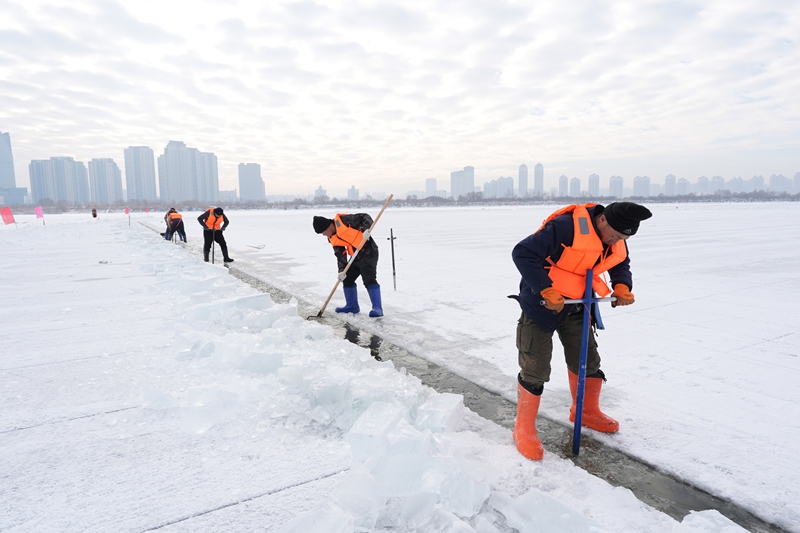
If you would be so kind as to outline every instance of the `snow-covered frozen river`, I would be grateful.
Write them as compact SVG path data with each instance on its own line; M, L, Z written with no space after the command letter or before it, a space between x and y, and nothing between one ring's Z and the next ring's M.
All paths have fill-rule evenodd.
M419 486L375 503L366 514L401 517L404 526L433 531L434 510L453 513L476 531L505 531L520 510L552 497L572 517L609 531L669 531L683 526L722 532L719 515L692 515L681 525L554 456L532 465L516 454L509 432L469 414L454 428L420 420L420 405L438 396L358 348L332 337L324 326L291 319L292 306L246 303L255 291L136 224L160 227L160 216L134 215L132 227L122 215L102 214L97 221L81 215L53 216L44 228L22 215L20 228L1 228L5 305L0 326L6 355L0 368L5 405L0 436L4 451L0 487L6 503L0 528L14 531L107 530L101 524L123 523L121 530L137 531L175 522L161 530L277 531L288 519L310 509L366 523L347 502L367 500L369 484L397 482L389 452L361 449L352 425L365 411L410 442L427 429L435 438L425 457L451 457L462 468L435 466L469 489L467 493L429 498ZM800 205L787 203L650 205L654 215L629 242L637 304L604 312L605 329L598 340L608 381L602 400L605 409L622 423L619 435L597 437L791 531L800 531L800 470L798 466L800 390L792 381L800 368L800 314L793 302L800 294ZM510 258L511 248L558 206L510 207L485 208L388 209L374 234L381 250L379 273L386 317L376 320L359 314L350 321L513 400L517 357L513 339L519 307L505 296L516 293L519 277ZM327 210L225 211L232 223L225 234L236 266L306 300L323 302L335 281L335 262L330 246L311 227L312 215L333 216ZM566 422L570 397L562 358L555 354L553 381L544 389L542 413ZM185 213L191 248L202 239L195 213ZM396 235L397 290L393 291L389 229ZM252 473L282 472L286 472L266 484ZM457 416L447 396L436 413ZM67 486L87 491L79 506ZM343 301L339 291L330 308ZM179 505L166 505L171 493Z

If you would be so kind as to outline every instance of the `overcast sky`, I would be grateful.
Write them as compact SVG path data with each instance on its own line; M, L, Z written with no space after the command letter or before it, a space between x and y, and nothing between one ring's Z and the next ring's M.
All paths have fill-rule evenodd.
M477 185L504 175L516 178L519 164L543 163L548 189L561 174L584 179L596 171L604 188L610 175L621 174L629 187L635 175L647 175L658 184L668 172L695 181L698 176L793 175L800 170L800 5L799 1L733 0L695 2L607 1L386 1L274 2L138 0L128 2L0 0L0 131L11 133L18 186L28 186L29 160L65 155L87 162L92 158L113 157L124 171L123 148L133 145L149 145L158 156L171 139L218 155L221 189L238 188L238 162L260 162L268 194L305 193L322 184L333 197L353 184L364 193L424 189L424 178L439 178L439 187L449 189L449 172L474 165Z

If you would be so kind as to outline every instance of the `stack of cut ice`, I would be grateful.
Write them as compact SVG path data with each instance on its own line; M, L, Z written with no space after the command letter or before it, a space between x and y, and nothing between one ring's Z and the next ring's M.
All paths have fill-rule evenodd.
M499 444L492 444L465 426L465 420L474 425L477 416L466 411L461 395L435 393L414 377L397 371L391 362L376 361L367 350L334 337L330 327L298 318L296 304L279 304L230 277L226 269L205 264L195 265L178 256L141 266L144 270L156 273L156 281L149 290L169 294L177 319L164 326L175 328L174 357L163 362L168 392L150 386L140 392L142 407L175 419L177 427L198 436L226 426L235 434L251 423L254 431L284 432L285 439L297 438L303 431L340 437L345 434L352 450L353 462L330 501L282 526L281 533L353 533L379 530L401 532L483 533L549 531L603 531L580 511L549 496L528 482L520 482L519 498L508 496L508 474L517 459L508 431ZM672 531L725 532L731 524L720 516L696 513ZM206 377L209 385L201 387L180 380L191 372ZM499 453L506 464L485 464Z

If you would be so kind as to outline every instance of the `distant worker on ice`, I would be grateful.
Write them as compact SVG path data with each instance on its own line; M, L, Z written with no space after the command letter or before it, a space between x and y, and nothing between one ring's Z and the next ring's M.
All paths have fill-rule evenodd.
M171 240L174 233L176 233L183 242L187 242L182 216L175 208L170 208L165 215L164 219L167 225L166 233L163 233L165 240Z
M203 249L204 257L204 261L208 262L211 249L213 242L217 242L220 246L225 263L229 263L234 261L228 254L227 244L224 238L223 233L229 224L229 220L224 213L222 207L211 207L197 218L204 230L204 244Z
M522 311L517 327L516 338L519 365L517 417L513 433L515 444L520 453L529 459L540 460L543 456L543 449L535 425L544 383L550 380L553 332L557 332L564 349L572 400L569 421L574 421L583 324L583 304L564 305L565 298L582 298L585 291L587 269L594 268L593 290L600 297L613 296L617 299L614 305L630 305L634 303L632 278L626 240L637 232L640 222L653 216L646 207L632 202L614 202L605 207L596 204L570 205L551 214L537 231L517 244L512 252L512 258L522 277L519 296L513 296L519 301ZM594 336L589 338L582 425L602 432L613 433L618 431L619 423L599 409L599 397L605 376L600 367L600 358ZM599 276L605 272L609 275L613 292Z
M377 245L369 234L369 229L373 223L371 216L365 213L356 214L337 214L333 220L316 215L313 220L313 226L316 233L326 236L333 247L338 264L339 278L342 282L346 305L335 309L336 313L360 313L358 301L356 281L360 275L371 301L372 307L369 317L379 317L383 316L380 286L377 282L377 266L379 254ZM365 236L368 240L363 246L345 275L342 274L348 263L348 256L352 257Z

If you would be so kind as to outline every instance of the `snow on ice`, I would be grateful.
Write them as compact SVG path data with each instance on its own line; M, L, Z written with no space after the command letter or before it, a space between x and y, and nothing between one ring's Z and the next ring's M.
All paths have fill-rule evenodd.
M46 228L20 217L21 227L0 230L4 270L0 330L5 350L0 369L4 409L0 418L0 492L3 496L0 531L228 531L313 532L400 531L461 532L596 531L733 532L743 530L715 511L692 513L680 523L640 502L627 489L615 488L551 454L535 464L517 454L509 432L465 409L461 396L437 393L391 363L374 360L368 351L336 337L330 327L298 317L296 302L281 304L230 276L225 268L205 264L185 249L160 240L152 231L117 215L102 214L97 220L75 215L50 216Z

